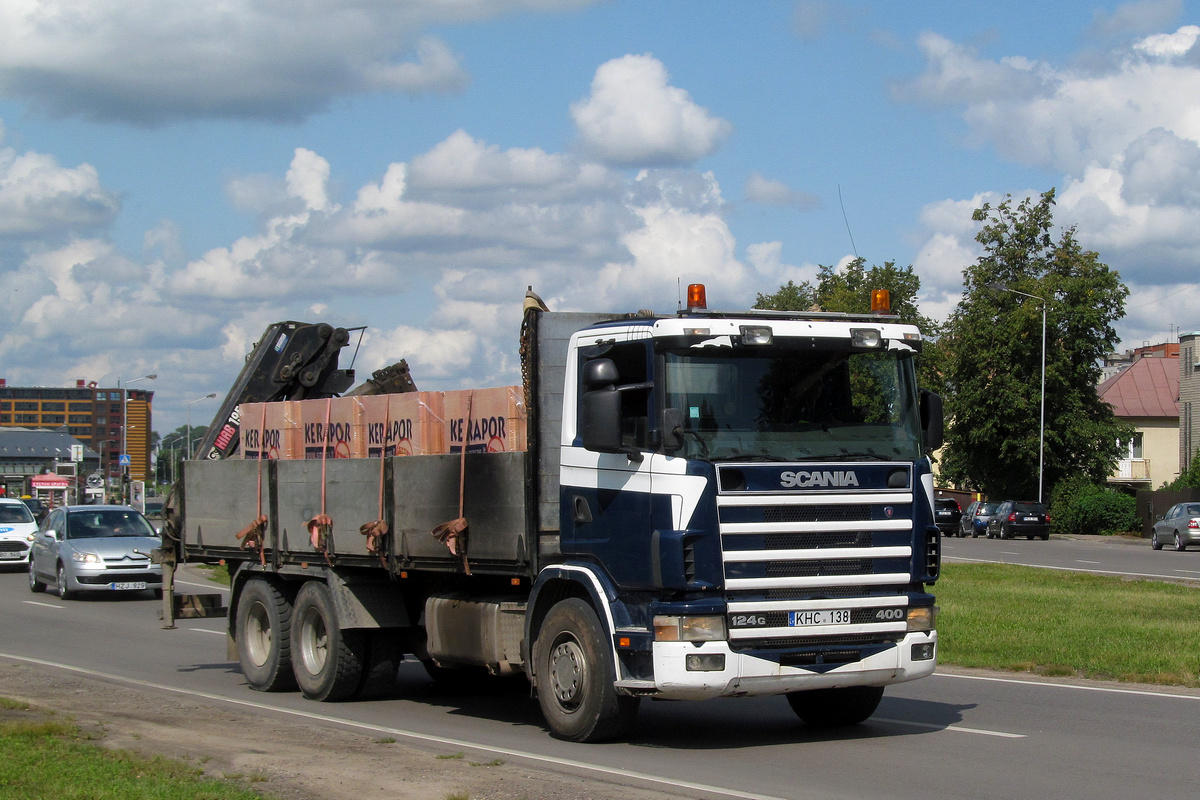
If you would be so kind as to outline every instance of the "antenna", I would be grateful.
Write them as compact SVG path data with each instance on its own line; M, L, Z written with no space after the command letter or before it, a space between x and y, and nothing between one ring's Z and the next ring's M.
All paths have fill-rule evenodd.
M860 257L857 251L847 217L842 199L842 193L839 183L838 188L839 203L853 250L857 259Z
M682 304L681 281L681 277L677 275L677 311L682 311L683 306Z

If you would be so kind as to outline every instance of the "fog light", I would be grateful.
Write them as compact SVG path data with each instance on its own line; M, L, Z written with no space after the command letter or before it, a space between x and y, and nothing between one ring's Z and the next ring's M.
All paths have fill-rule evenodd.
M916 661L932 660L934 656L935 647L933 642L925 643L913 644L911 648L911 660Z
M881 331L877 329L851 328L850 330L851 346L855 348L879 348L882 344L882 338Z
M723 671L725 667L725 655L720 653L714 654L688 654L685 659L686 671Z
M908 609L907 616L907 631L912 632L930 631L934 629L936 614L936 607L928 606L922 607L913 607Z

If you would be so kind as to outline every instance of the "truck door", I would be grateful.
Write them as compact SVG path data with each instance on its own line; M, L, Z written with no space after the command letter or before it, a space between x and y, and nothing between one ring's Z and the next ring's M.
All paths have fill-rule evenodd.
M652 524L652 505L649 434L653 388L620 391L621 444L637 454L592 452L585 449L579 436L562 452L561 498L562 516L561 545L564 556L598 562L619 585L626 587L653 587ZM612 360L618 372L617 384L627 386L648 383L653 354L648 340L602 345L580 351L581 364L593 357ZM582 397L585 387L579 385L576 397ZM668 516L670 499L664 499Z

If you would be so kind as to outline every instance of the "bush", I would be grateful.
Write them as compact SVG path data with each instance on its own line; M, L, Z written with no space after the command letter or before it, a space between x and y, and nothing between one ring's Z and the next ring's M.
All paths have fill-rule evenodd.
M1056 486L1052 496L1051 511L1052 525L1056 533L1080 535L1098 534L1103 535L1136 531L1140 529L1140 522L1136 512L1136 502L1135 498L1105 486L1092 483L1085 478L1078 477L1064 480Z
M1164 490L1181 491L1190 488L1200 488L1200 450L1198 450L1191 462L1189 469L1180 474L1174 481L1166 483L1160 488Z

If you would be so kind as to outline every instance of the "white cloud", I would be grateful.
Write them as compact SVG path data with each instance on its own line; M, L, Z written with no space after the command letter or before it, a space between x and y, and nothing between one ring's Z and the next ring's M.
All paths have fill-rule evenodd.
M17 153L12 147L0 147L0 239L58 238L65 232L81 232L107 225L119 212L120 204L116 196L101 185L97 171L91 165L83 164L74 168L64 168L51 156L34 152ZM0 142L4 130L0 126Z
M52 114L151 125L183 119L218 118L298 120L322 109L337 97L375 92L454 92L464 87L468 77L458 58L443 41L422 33L431 26L471 22L528 9L551 11L580 7L591 0L431 0L348 4L334 0L314 0L300 4L229 0L219 3L155 3L151 9L143 0L43 0L0 3L0 92L20 98Z
M767 178L755 171L748 177L744 187L743 193L747 201L769 205L786 206L797 206L805 210L810 210L820 206L820 198L813 195L798 191L793 189L781 181Z
M1191 50L1200 34L1200 27L1193 25L1189 25L1180 28L1174 34L1153 34L1135 43L1134 49L1152 56L1162 58L1169 58L1183 55Z
M729 122L714 116L693 101L687 91L670 85L666 67L649 54L624 56L602 64L595 73L589 97L572 105L571 113L584 150L598 158L619 165L659 166L690 163L714 152L733 129Z

